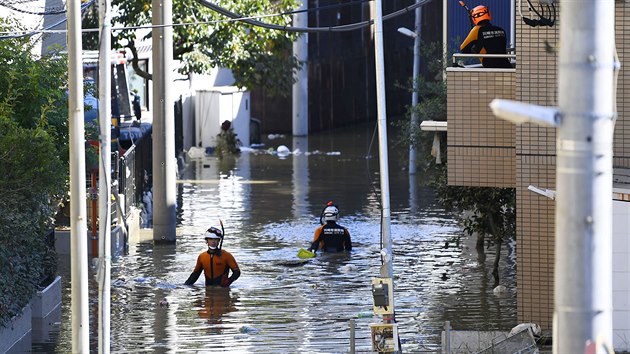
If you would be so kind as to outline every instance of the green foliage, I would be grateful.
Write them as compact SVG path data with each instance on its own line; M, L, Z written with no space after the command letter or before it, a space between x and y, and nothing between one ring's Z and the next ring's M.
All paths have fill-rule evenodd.
M65 84L67 68L65 59L61 56L36 58L32 54L32 45L27 38L0 40L0 172L0 246L0 326L4 325L27 304L39 285L56 274L56 255L43 238L52 227L60 198L66 190L68 150L68 116ZM9 20L0 19L0 31L19 28Z
M0 168L3 172L0 176L0 229L0 268L2 272L0 278L0 326L5 324L27 304L40 283L51 277L56 271L56 254L46 246L44 236L53 225L53 217L57 211L55 200L64 191L65 173L65 166L57 155L54 139L40 128L26 129L5 117L0 117Z
M435 134L439 134L441 141L441 155L446 157L446 134L441 132L429 132L420 130L420 123L427 120L446 121L447 94L446 89L446 83L441 79L444 71L444 65L441 59L442 48L441 43L421 43L421 63L423 74L416 78L411 78L405 85L397 85L413 93L415 84L418 91L418 104L414 106L408 106L406 119L394 123L401 128L400 141L406 145L411 144L415 145L418 152L417 158L418 168L425 172L436 167L431 153L433 148L433 139ZM414 112L417 117L418 125L412 126L409 119Z
M515 235L516 225L516 196L514 188L471 187L459 186L451 186L447 185L445 170L434 183L437 193L439 202L448 210L467 215L462 221L466 234L471 235L477 234L482 237L491 236L491 242L500 243Z
M288 96L291 92L291 86L295 82L293 72L301 66L292 53L292 44L297 34L257 27L236 21L228 21L228 18L201 5L196 0L175 0L172 11L174 24L186 24L173 27L173 49L174 59L181 61L181 73L207 73L214 67L224 67L232 70L238 87L252 88L257 87L263 88L272 95ZM276 14L292 10L297 7L295 0L247 0L237 1L220 0L212 2L229 10L247 17L261 15ZM119 10L113 21L127 27L151 24L151 0L130 1L120 0L113 0L112 5ZM123 30L115 35L112 42L114 48L121 48L123 43L135 54L138 41L152 37L150 31ZM263 22L278 25L291 25L292 15L264 17ZM98 16L91 15L84 17L84 26L96 29ZM95 49L96 43L87 44ZM98 12L95 5L92 11ZM145 77L149 77L149 73L144 73Z
M0 41L0 116L9 117L25 128L41 128L47 131L52 137L62 153L60 155L67 159L63 149L67 147L68 135L68 108L66 95L67 69L67 63L64 57L59 54L47 55L37 59L31 54L32 46L28 38L18 38L16 39L7 39ZM14 28L0 19L0 29Z

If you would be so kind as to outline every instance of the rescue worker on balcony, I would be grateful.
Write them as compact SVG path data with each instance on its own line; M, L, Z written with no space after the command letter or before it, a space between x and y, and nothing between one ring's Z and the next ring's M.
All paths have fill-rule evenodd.
M332 202L328 202L326 206L323 210L320 216L320 224L324 220L325 222L315 230L313 241L308 250L315 253L319 248L326 252L331 252L350 251L352 248L350 233L346 228L338 224L337 223L339 212L338 208Z
M208 246L208 250L201 253L198 257L195 268L189 277L185 282L186 285L191 285L195 283L203 271L205 278L205 286L214 286L229 287L232 283L238 279L241 274L239 267L233 256L228 252L221 249L223 237L223 232L217 228L211 227L205 232L204 237ZM232 274L229 276L230 270Z
M486 54L506 54L506 33L503 28L493 25L490 21L492 17L487 7L483 5L478 5L470 11L470 17L474 25L465 40L461 43L460 47L461 53ZM485 58L480 58L483 68L511 68L513 67L508 58Z

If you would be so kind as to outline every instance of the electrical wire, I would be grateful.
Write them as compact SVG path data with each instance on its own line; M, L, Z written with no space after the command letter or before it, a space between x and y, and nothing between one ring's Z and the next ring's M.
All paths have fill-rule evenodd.
M195 0L200 4L230 18L255 26L269 29L286 31L289 32L303 32L307 33L326 32L339 32L350 31L372 25L373 20L358 22L352 24L324 27L301 27L285 26L270 24L246 18L239 14L234 13L226 9L206 0ZM432 0L423 0L389 14L382 16L382 20L387 20L401 15L411 11L427 3Z
M256 19L292 14L309 11L316 11L320 8L304 10L298 10L279 14L261 15L248 17L237 14L205 0L197 0L200 4L230 18L227 20L205 21L162 25L148 25L117 27L112 27L112 31L147 29L169 27L175 27L193 25L212 24L237 21L247 23L254 26L276 30L281 30L289 32L302 32L306 33L327 32L345 32L367 27L373 24L373 20L362 21L350 24L325 27L299 27L275 25L255 20ZM20 32L10 32L14 34L1 36L0 39L4 39L15 38L33 35L37 33L66 33L67 29L53 30L50 29L66 21L65 19L42 30L36 30ZM431 1L432 0L424 0L383 16L382 20L388 20L405 14ZM82 33L99 31L98 28L82 29ZM353 1L354 4L361 3L369 0ZM95 0L91 0L88 4L92 4ZM21 36L14 33L23 33ZM82 10L84 9L82 4Z
M31 11L15 7L13 4L10 4L6 2L0 2L0 6L2 6L21 13L36 15L53 15L65 13L68 11L62 6L58 6L47 8L46 7L44 11Z
M369 145L366 157L366 162L368 179L373 192L376 197L378 204L380 212L380 226L381 224L379 236L380 240L380 249L383 249L383 208L381 202L381 197L379 193L374 186L374 182L371 177L370 161L371 157L371 152L378 129L378 122L377 122L373 131L372 137ZM384 264L383 256L381 253L381 265Z
M33 36L40 33L44 32L40 30L32 30L27 32L12 32L15 33L23 33L21 34L16 34L0 36L0 40L5 39L13 39ZM79 11L83 11L89 7L94 4L95 0L91 0L82 4ZM48 30L57 26L67 21L67 17L57 22L46 27L45 29ZM59 31L67 32L67 30L61 30Z

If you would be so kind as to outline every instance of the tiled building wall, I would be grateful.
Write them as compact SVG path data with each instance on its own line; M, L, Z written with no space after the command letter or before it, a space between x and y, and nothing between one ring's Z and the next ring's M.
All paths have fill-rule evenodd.
M555 145L556 141L555 129L526 124L516 128L517 204L517 239L518 249L517 260L519 265L517 273L518 295L518 322L538 322L543 329L551 330L553 311L553 292L555 212L555 203L551 200L527 190L528 185L534 185L540 188L555 189ZM557 65L559 29L559 22L553 27L530 27L518 20L517 30L518 64L516 78L516 100L547 106L557 106ZM630 109L630 70L626 69L630 63L630 2L616 2L616 42L621 68L618 79L617 96L617 105L618 117L615 128L613 146L614 152L613 167L630 167L630 120L624 120L624 113Z
M495 98L513 98L519 101L546 106L557 106L559 16L554 27L528 27L517 15L517 62L514 91L485 90L502 79L491 79L496 73L480 70L448 68L448 128L449 132L448 153L448 179L450 185L508 187L517 187L517 245L518 322L536 322L546 331L552 330L554 276L555 228L555 201L528 190L528 185L555 190L556 162L556 132L554 128L545 128L530 124L515 127L494 117L485 103ZM616 5L616 43L621 66L618 79L617 96L617 108L618 116L615 128L613 146L614 151L613 164L615 168L630 168L630 119L623 119L630 106L630 46L630 1L618 1ZM619 323L619 306L627 311L627 302L618 303L626 294L617 282L613 290L615 294L615 330L627 331L627 322ZM614 249L630 241L622 235L615 235ZM511 87L507 81L498 86ZM616 215L616 220L626 220ZM512 135L515 143L509 142ZM619 273L619 268L612 271Z
M614 152L613 165L616 167L630 167L630 119L624 119L624 114L630 111L630 8L630 3L626 2L616 2L616 41L617 51L621 65L621 69L618 76L617 97L617 105L618 117L615 126L613 145Z
M508 69L476 69L450 68L447 71L448 85L448 160L448 184L453 185L495 187L513 187L515 182L515 132L512 124L495 117L488 106L489 101L494 98L502 98L513 99L515 87L514 70Z
M550 199L528 190L529 184L541 188L555 190L555 147L556 135L554 128L546 128L531 124L524 124L516 127L517 243L518 247L517 258L517 284L518 288L517 295L518 319L519 323L528 322L538 323L543 330L551 331L552 327L554 275L554 228L555 202ZM557 106L557 91L558 23L553 27L531 27L524 24L517 15L517 47L516 100L544 106Z
M620 199L613 201L613 307L613 343L615 350L630 350L630 237L628 236L630 228L630 198L626 189ZM615 126L613 145L613 166L617 168L630 168L630 120L627 116L627 112L630 112L630 2L616 2L616 32L615 36L618 56L621 63L621 69L619 73L617 91L617 108L618 116Z

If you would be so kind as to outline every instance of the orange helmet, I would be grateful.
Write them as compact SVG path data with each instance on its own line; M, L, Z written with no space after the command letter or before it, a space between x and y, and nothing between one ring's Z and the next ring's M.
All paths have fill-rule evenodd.
M491 15L487 7L483 5L479 5L472 9L470 13L472 19L474 24L477 25L482 21L485 20L491 20Z

